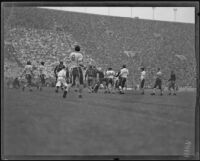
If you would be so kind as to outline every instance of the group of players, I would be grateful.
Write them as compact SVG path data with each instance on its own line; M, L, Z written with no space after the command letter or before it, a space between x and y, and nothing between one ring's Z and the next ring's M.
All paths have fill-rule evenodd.
M125 92L127 79L130 71L126 67L124 64L121 69L116 73L112 68L108 68L106 72L103 72L101 68L97 68L93 65L89 65L89 67L85 67L83 63L83 55L80 51L80 46L76 45L74 51L70 53L69 57L70 61L66 67L61 60L60 64L56 66L54 72L56 80L56 87L55 92L58 93L61 88L63 91L63 98L67 98L66 97L71 88L75 87L76 90L78 87L78 97L82 99L82 91L85 86L89 87L88 88L89 93L97 93L102 83L106 93L113 93L117 90L120 94L124 94ZM22 74L22 76L25 75L27 83L23 85L23 91L27 86L31 92L32 90L33 68L30 61L28 61ZM156 75L156 79L152 94L150 95L155 95L157 87L158 87L160 91L160 95L163 95L162 82L162 73L159 67ZM42 88L45 84L45 63L42 61L38 69L39 70L40 82L39 89L42 90ZM175 86L176 76L172 70L171 75L169 82L169 95L171 95L173 90L173 95L176 95L175 91ZM144 95L144 88L146 76L146 72L144 67L141 68L140 86L141 94ZM87 81L87 85L85 83Z

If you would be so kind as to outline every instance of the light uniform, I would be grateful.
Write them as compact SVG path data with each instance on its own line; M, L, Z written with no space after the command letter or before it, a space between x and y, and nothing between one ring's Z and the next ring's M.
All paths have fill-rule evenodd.
M129 70L127 68L123 68L120 70L119 79L119 89L122 91L125 86L125 84L127 80L127 78L129 74Z
M72 52L69 56L69 57L71 61L70 66L69 64L70 68L70 73L72 76L72 86L75 86L76 82L76 78L80 79L79 80L79 84L82 85L83 85L83 72L80 66L81 65L83 64L83 55L79 52Z
M120 70L120 77L125 78L127 78L129 74L129 70L126 68L124 68Z
M26 65L25 68L24 72L25 74L29 74L32 75L33 70L33 66L31 65Z
M106 71L106 77L110 79L114 79L115 75L115 72L112 70L108 71Z
M69 55L70 61L71 59L70 68L80 67L78 66L81 64L83 60L83 55L81 53L77 52L73 52Z
M62 70L58 72L58 79L57 80L56 87L59 87L63 84L66 88L68 85L66 82L66 71L67 70L63 69Z
M46 69L44 65L40 65L39 68L39 74L42 75L46 75Z
M145 81L146 76L146 72L144 71L142 71L141 74L140 80L141 78L140 88L142 88L143 90Z
M143 79L144 81L146 77L146 72L144 71L141 72L141 78L140 76L142 82Z

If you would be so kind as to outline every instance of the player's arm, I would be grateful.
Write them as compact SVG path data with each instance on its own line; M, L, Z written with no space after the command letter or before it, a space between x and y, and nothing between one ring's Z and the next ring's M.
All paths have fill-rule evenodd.
M85 81L88 75L88 70L87 68L85 75Z

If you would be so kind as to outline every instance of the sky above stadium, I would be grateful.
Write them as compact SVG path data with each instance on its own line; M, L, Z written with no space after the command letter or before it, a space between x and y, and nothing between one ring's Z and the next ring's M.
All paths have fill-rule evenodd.
M125 17L138 17L141 19L151 19L165 21L169 21L174 22L174 21L178 22L191 23L195 23L195 8L193 7L154 7L154 9L151 7L44 7L46 8L60 10L76 12L85 13L114 16Z

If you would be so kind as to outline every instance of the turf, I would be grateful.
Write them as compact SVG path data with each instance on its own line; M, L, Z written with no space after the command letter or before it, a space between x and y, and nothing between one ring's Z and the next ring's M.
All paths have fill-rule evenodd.
M64 100L62 97L62 92L55 93L53 88L46 88L41 92L35 89L33 92L4 88L4 95L3 124L3 141L4 139L3 149L5 155L97 155L183 155L187 140L191 142L191 146L190 153L194 153L194 134L195 104L196 96L195 92L179 92L177 96L162 96L150 96L150 90L145 95L141 95L136 91L128 91L125 95L113 94L94 93L90 94L84 91L82 99L79 99L77 92L71 91Z

